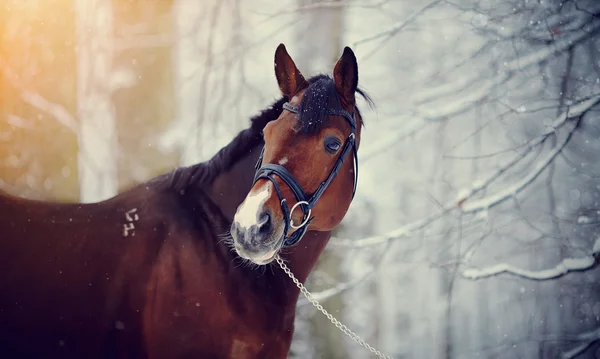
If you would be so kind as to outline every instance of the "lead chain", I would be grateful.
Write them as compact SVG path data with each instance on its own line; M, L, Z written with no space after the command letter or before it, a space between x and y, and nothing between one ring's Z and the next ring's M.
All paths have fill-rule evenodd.
M326 310L323 307L317 300L313 298L311 293L306 288L294 275L280 257L276 254L275 259L281 268L292 280L309 302L317 309L321 312L342 332L380 358L393 359L392 357L386 355L374 348L343 324L335 318Z

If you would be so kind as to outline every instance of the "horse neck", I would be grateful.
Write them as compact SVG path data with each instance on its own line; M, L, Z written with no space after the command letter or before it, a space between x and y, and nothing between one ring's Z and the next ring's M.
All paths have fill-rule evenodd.
M213 182L208 192L209 197L214 201L228 221L230 225L237 209L251 189L255 172L255 165L261 150L262 144L253 149L245 156L234 164L229 170L218 175ZM300 242L292 248L283 250L281 256L298 279L304 283L314 267L330 236L331 232L308 231ZM275 277L285 277L277 282L284 283L285 291L296 298L300 291L282 270L269 270ZM262 278L270 278L270 276L262 276Z
M331 231L308 231L298 244L286 251L281 256L283 260L288 262L287 264L292 272L300 282L304 283L317 262L327 243L331 235ZM293 291L298 291L295 287Z

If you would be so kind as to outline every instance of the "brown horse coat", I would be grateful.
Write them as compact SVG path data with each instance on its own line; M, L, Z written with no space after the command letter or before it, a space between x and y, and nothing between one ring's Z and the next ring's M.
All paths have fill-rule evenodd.
M251 128L243 131L209 162L177 170L149 181L106 201L92 204L63 204L40 202L0 195L0 358L286 358L292 338L295 308L299 291L279 268L264 267L257 269L246 268L220 237L228 230L235 211L251 187L255 161L263 144L260 132L267 122L277 119L282 110L283 99L253 119ZM330 232L308 232L301 244L288 250L283 256L299 279L305 280L329 238Z

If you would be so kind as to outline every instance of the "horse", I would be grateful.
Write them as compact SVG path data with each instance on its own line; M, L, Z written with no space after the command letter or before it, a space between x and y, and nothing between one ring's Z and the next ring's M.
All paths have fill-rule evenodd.
M135 186L110 199L95 203L59 203L31 200L0 194L0 358L286 358L290 349L299 289L284 272L272 266L279 257L303 284L336 227L344 218L356 189L357 157L362 120L354 94L369 98L358 86L358 68L355 54L347 46L335 66L333 76L317 75L305 80L282 43L275 49L275 73L282 97L250 120L250 127L242 131L209 161L176 169Z

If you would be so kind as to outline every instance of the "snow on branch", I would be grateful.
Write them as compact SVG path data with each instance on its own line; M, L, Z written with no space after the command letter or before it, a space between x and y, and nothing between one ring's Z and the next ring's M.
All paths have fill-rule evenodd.
M462 114L468 111L474 105L486 99L493 92L492 90L497 86L506 82L511 78L511 74L503 72L490 81L481 81L482 75L473 78L472 84L481 84L478 88L474 89L466 94L460 95L457 99L450 101L444 101L443 103L432 105L420 110L418 114L427 121L435 121L444 119ZM456 88L452 95L460 94L462 91Z
M497 193L468 203L467 197L459 201L461 209L463 213L472 213L488 209L503 202L519 193L523 190L530 184L546 169L569 142L574 132L581 120L583 114L593 106L600 102L600 98L596 97L582 102L577 105L570 108L568 112L564 112L559 120L561 125L569 119L576 118L576 123L564 139L542 160L535 165L533 170L519 181ZM539 144L552 133L556 130L556 124L543 135L539 137Z
M592 255L578 258L565 258L554 267L537 271L518 268L507 263L503 263L481 269L473 268L466 269L461 272L461 276L467 279L476 280L503 274L507 274L526 279L539 281L559 278L571 272L579 272L588 270L595 267L600 259L599 253L597 252Z
M538 177L552 162L555 158L564 148L570 140L575 128L573 128L561 143L555 148L541 161L536 164L534 170L524 177L519 181L497 193L480 199L469 202L462 202L461 205L463 213L472 213L488 209L503 202L508 199L516 195L522 191Z
M404 237L416 231L424 228L436 221L453 209L451 206L450 208L446 208L440 213L435 214L424 219L413 222L391 231L385 234L372 236L356 240L350 239L343 239L337 238L330 240L330 244L334 246L356 248L363 248L386 243L391 240ZM454 208L454 201L453 206Z
M361 276L353 280L343 283L339 283L333 287L324 290L319 292L312 293L312 298L316 300L321 302L337 295L345 291L353 288L362 283L371 277L379 268L383 261L383 257L388 253L389 245L384 250L379 253L378 258L374 261L375 265L368 271ZM298 305L305 305L310 303L306 298L302 298L298 301Z
M535 280L539 281L559 278L571 272L579 272L588 270L593 268L600 263L600 237L595 242L590 255L578 258L566 258L552 268L536 271L521 269L505 263L503 263L481 269L471 268L462 271L461 276L467 279L475 280L502 274L508 274L519 277L524 279Z
M320 302L335 296L345 291L354 287L363 282L374 274L377 268L378 267L374 267L374 268L362 276L350 281L346 282L340 283L332 287L319 292L312 293L312 298ZM306 305L311 303L304 297L298 300L298 306Z
M595 105L600 102L600 95L583 101L571 107L566 111L562 112L560 116L552 123L544 133L530 141L522 153L516 156L501 167L492 175L486 179L475 184L470 190L464 191L465 195L458 198L459 207L460 206L474 195L486 188L500 176L510 169L527 155L531 150L545 141L548 137L556 132L560 128L567 123L569 119L579 116L590 109Z
M473 213L494 207L508 199L525 188L551 163L569 141L583 114L600 102L600 95L577 103L561 114L544 133L531 141L523 152L513 158L485 179L474 183L470 189L462 190L456 200L452 200L445 204L439 212L420 220L415 221L382 235L377 235L359 239L348 239L332 238L330 244L334 246L357 248L362 248L382 244L392 240L408 236L416 231L424 228L446 215L453 212L460 211L464 213ZM497 180L518 163L532 150L572 119L578 120L564 140L543 160L538 163L534 170L522 180L513 185L508 189L476 201L468 202L474 196Z
M587 40L597 32L600 31L600 22L589 28L579 32L576 32L566 35L558 40L553 42L551 46L544 47L537 51L521 57L516 58L509 62L504 66L507 71L513 71L522 70L536 64L543 62L553 56L573 47L583 41Z

